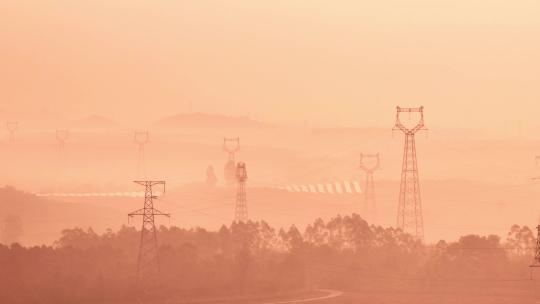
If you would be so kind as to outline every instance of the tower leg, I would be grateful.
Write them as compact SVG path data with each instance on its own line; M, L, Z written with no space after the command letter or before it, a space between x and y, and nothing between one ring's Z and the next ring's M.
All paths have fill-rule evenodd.
M246 195L245 188L245 182L239 182L238 186L236 203L235 210L235 220L238 221L245 222L248 220L247 205Z
M364 186L364 204L363 209L364 219L371 224L376 223L377 219L375 199L374 182L373 171L369 170L366 173L366 178Z
M401 178L399 199L398 208L397 227L410 234L422 241L424 240L423 219L420 192L414 134L412 133L406 133L405 138L404 151Z

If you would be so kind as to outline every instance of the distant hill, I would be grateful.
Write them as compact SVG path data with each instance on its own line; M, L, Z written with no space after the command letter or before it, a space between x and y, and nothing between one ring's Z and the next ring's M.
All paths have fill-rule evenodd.
M154 123L155 126L160 127L174 128L178 127L189 128L208 128L231 127L260 127L271 126L268 124L257 121L245 116L230 116L213 114L199 113L182 113L166 117Z
M92 115L71 123L71 128L82 129L111 129L119 127L118 123L111 119L103 116L97 115Z
M125 213L136 208L140 203L139 199L116 197L112 200L99 200L95 198L84 200L79 197L78 201L67 199L39 197L33 194L21 191L9 186L0 187L0 243L9 244L14 241L27 245L51 244L60 237L62 230L67 228L80 227L86 229L90 227L95 228L99 231L104 231L104 229L118 227L125 223ZM20 229L13 227L9 230L15 230L16 234L6 235L6 223L11 219L17 219L20 223Z
M385 128L363 127L334 127L332 128L313 128L311 131L311 135L319 137L334 137L339 136L343 137L356 136L368 136L372 137L381 136L387 136L392 133L391 128Z

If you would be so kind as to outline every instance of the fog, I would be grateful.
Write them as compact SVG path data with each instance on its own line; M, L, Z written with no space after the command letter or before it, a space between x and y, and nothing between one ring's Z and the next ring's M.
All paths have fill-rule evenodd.
M540 192L538 159L540 52L540 4L535 1L508 2L475 0L462 3L418 0L365 3L354 1L185 1L1 1L0 5L0 182L0 303L296 303L309 300L314 303L530 303L537 301L539 253L536 228L540 218L537 202ZM407 147L403 130L395 130L397 107L423 107L425 130L417 131ZM360 155L379 154L380 164L373 173L373 189L360 165ZM409 131L419 123L419 111L401 113L400 120ZM231 154L224 150L224 138L239 138L238 150Z

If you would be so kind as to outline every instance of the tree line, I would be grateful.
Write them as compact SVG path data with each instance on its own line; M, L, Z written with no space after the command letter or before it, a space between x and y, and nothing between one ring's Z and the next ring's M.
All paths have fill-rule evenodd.
M492 235L487 236L467 235L454 242L441 241L431 245L425 245L399 230L370 225L357 214L347 216L337 216L327 221L318 218L302 232L294 226L284 229L276 229L264 222L235 222L216 231L199 228L188 229L162 226L158 228L159 252L161 269L159 294L184 299L277 293L318 287L372 291L392 289L399 290L421 289L433 291L452 288L461 290L482 284L492 284L493 288L508 287L509 280L518 281L528 276L528 266L532 261L536 239L530 228L513 225L505 239ZM0 245L0 303L123 303L133 297L140 232L136 228L123 226L117 232L110 230L98 235L91 229L72 228L64 230L53 246L24 247L18 244Z

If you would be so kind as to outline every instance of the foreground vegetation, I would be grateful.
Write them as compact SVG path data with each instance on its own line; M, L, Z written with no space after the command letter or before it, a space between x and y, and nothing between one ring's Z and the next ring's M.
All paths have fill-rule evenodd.
M399 290L426 290L433 291L452 288L463 290L480 283L485 285L491 282L517 282L528 277L527 265L531 262L535 238L530 228L514 226L504 241L497 236L466 235L456 242L448 243L441 241L434 245L425 246L397 229L370 226L358 215L336 217L327 222L319 219L302 232L293 226L286 230L276 230L264 222L234 223L217 231L160 227L159 231L162 293L169 296L186 298L234 296L285 292L315 286L371 292L390 289ZM111 231L98 235L90 229L66 229L54 246L24 247L17 244L0 246L0 303L80 303L121 302L132 297L139 239L139 232L133 227L122 227L118 232Z

